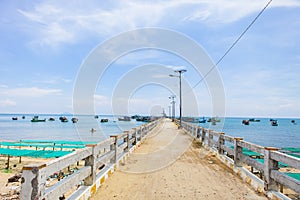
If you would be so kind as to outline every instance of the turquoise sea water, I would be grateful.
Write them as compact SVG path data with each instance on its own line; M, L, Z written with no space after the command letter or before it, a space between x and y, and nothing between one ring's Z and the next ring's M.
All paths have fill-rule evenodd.
M134 127L139 126L144 123L133 120L130 122L118 122L117 117L109 116L101 116L97 119L93 116L76 116L80 120L74 125L71 120L72 115L66 115L70 122L64 123L57 119L63 115L39 115L40 120L46 118L47 122L40 122L34 123L30 121L34 115L24 115L26 119L22 119L23 114L0 114L0 140L12 140L14 141L24 139L47 140L58 140L81 141L102 141L110 136L108 135L119 134ZM221 122L214 126L209 123L201 124L198 125L218 131L222 131L231 136L242 137L247 141L263 146L286 147L300 147L300 119L296 119L296 124L291 123L291 119L284 118L284 119L277 118L278 122L278 126L275 127L270 125L269 118L256 118L262 120L259 122L250 122L250 125L246 126L241 123L244 118L225 118L223 127ZM100 123L100 118L109 118L109 123ZM54 117L57 121L48 121L49 117ZM14 121L13 122L12 117L18 117L18 120ZM97 130L93 134L90 130L93 128Z

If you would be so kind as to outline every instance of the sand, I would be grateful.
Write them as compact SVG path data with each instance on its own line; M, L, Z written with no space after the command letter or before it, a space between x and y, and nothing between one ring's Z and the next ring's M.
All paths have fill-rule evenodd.
M169 121L166 121L164 131L149 137L139 146L123 165L108 179L104 183L97 192L91 199L118 199L122 200L131 199L248 199L268 199L258 194L246 184L228 168L215 158L211 153L200 147L199 143L193 140L181 130L178 130L176 126Z

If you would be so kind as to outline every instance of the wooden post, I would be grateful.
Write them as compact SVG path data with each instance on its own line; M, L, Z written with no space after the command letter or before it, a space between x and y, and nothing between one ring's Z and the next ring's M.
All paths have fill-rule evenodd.
M222 149L222 145L226 144L225 143L224 137L222 137L226 134L224 132L220 132L219 134L218 143L218 147L217 147L219 155L220 154L224 154L224 150Z
M42 164L38 164L28 165L23 167L22 172L22 177L21 184L22 182L21 189L21 194L20 199L41 199L41 197L43 197L45 190L46 179L47 179L44 169L46 166L46 164Z
M92 154L86 158L85 159L85 166L91 166L91 172L90 176L87 177L84 181L84 185L89 186L90 186L95 183L96 179L96 156L95 147L98 145L94 144L87 144L86 147L91 147Z
M243 140L243 138L236 137L238 138L234 138L234 164L239 167L242 167L242 162L240 158L239 160L239 155L242 155L242 147L240 146L238 146L238 142Z
M115 152L114 156L111 160L111 163L115 163L117 162L118 152L118 135L112 135L109 137L114 138L114 140L113 144L110 145L110 151L114 151Z
M265 176L264 189L267 191L271 191L269 190L277 191L278 189L278 183L270 177L272 169L273 170L278 170L278 161L272 160L270 156L272 150L273 151L277 151L278 149L279 148L269 147L265 147L264 160L264 178Z

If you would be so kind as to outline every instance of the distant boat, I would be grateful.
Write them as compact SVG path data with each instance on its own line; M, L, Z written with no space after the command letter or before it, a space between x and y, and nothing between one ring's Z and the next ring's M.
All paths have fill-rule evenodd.
M78 118L73 118L71 119L73 123L77 123L78 122Z
M55 118L51 118L53 117L49 118L49 121L55 121Z
M278 121L276 120L271 118L270 120L271 122L274 121Z
M68 119L64 116L62 117L61 117L58 119L62 122L68 122Z
M199 120L199 123L206 123L206 120L203 116L202 119Z
M108 122L108 119L104 118L106 119L101 119L100 122L103 123Z
M211 125L216 125L216 123L217 122L213 121L212 120Z
M12 117L12 120L18 120L18 117Z
M25 116L22 116L22 119L25 119Z
M260 120L259 119L251 118L250 117L249 122L260 122Z
M272 122L271 120L271 125L274 126L278 126L277 120L273 120Z
M39 117L38 116L34 116L31 121L32 122L46 122L46 119L39 119Z
M131 118L127 116L125 116L121 118L118 118L119 121L131 121Z
M295 126L297 124L295 120L291 120L291 124L292 122Z
M100 117L97 115L95 115L94 118L97 119Z
M242 120L242 124L247 125L249 125L249 121L251 120Z

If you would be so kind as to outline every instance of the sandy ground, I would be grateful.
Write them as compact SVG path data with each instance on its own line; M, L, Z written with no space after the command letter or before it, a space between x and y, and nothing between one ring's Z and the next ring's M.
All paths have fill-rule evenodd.
M164 131L149 137L143 142L120 168L101 186L96 194L90 199L123 199L121 200L132 199L226 199L237 199L258 200L267 198L259 195L234 174L224 165L208 152L202 148L186 134L176 128L174 124L167 120L164 124Z

